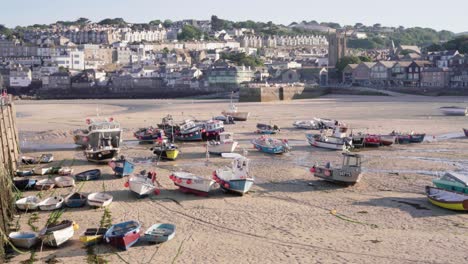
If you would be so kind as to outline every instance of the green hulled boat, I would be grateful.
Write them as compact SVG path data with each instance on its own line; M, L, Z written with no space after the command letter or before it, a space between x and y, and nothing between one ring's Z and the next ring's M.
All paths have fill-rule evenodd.
M441 178L433 180L434 185L440 188L447 190L459 192L468 194L468 175L454 172L446 172Z

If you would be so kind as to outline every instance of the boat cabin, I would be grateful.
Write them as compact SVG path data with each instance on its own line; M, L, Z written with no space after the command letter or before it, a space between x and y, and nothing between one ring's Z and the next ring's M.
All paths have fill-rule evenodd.
M194 121L190 120L186 120L180 127L181 132L182 131L186 131L192 129L197 126Z
M233 142L233 133L229 132L224 132L219 134L220 140L220 142L224 142L222 143L229 142Z
M242 156L233 160L232 164L232 168L233 174L239 178L248 178L249 176L249 170L250 160L247 158Z
M93 122L89 127L89 131L100 130L105 130L118 129L120 128L120 124L116 122L109 122L105 121L103 122Z

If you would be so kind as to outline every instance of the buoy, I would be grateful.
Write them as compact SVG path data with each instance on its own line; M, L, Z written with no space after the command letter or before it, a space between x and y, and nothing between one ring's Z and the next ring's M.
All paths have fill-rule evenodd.
M315 167L311 167L310 170L311 173L315 173L316 171Z
M182 179L177 179L177 183L180 183L178 184L182 183Z
M185 182L188 184L192 184L192 180L190 179L189 179Z
M159 189L155 189L154 192L155 195L159 195L160 194L160 190Z
M223 186L228 189L230 187L229 183L224 183L224 185Z
M128 188L129 186L129 182L127 182L129 181L125 182L124 187Z

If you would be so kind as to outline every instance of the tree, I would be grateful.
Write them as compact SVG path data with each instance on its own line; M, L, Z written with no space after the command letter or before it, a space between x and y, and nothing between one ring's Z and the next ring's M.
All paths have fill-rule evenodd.
M77 24L81 26L87 25L88 24L92 22L87 18L82 17L78 18L75 22Z
M342 73L345 67L350 64L357 64L361 63L361 59L360 61L359 57L353 56L346 56L339 59L339 60L336 65L336 70L337 68L338 72Z
M100 25L110 25L119 26L123 26L127 25L127 22L122 18L118 18L110 19L112 18L108 18L104 19L97 23Z
M169 49L166 47L164 47L162 51L164 54L168 54L169 53Z
M167 19L163 22L163 26L166 28L170 28L173 24L173 21L169 19Z
M371 57L367 56L360 56L358 57L361 62L371 62L373 61Z
M361 23L356 23L354 26L355 29L359 29L364 27L365 26Z
M262 60L256 57L251 56L249 55L245 55L247 54L243 52L241 53L222 53L221 55L221 59L226 60L228 60L234 63L239 66L255 67L259 66L263 66L264 64Z
M10 38L12 35L12 30L8 28L1 24L0 25L0 35L4 35L8 38Z
M157 19L158 20L153 20L149 22L149 26L150 25L156 26L163 23L161 20Z
M178 40L184 41L187 40L199 40L203 35L203 33L198 29L190 25L186 25L182 28L182 32L178 34Z
M211 18L211 29L214 31L219 31L223 29L224 25L224 20L220 19L215 15L214 14Z

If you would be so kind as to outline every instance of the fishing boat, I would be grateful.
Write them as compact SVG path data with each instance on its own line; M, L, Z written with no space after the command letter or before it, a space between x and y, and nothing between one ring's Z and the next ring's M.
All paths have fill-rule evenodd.
M344 151L354 146L353 145L352 139L348 138L344 132L335 131L333 134L326 133L316 134L306 134L306 137L310 145L314 147L323 148L334 150L339 150Z
M289 146L288 141L287 139L275 139L265 136L260 136L262 137L252 140L253 147L259 151L270 154L281 154L286 152L290 152L292 148Z
M77 229L77 225L73 222L69 220L65 220L61 222L56 224L50 224L45 227L39 234L39 236L43 242L45 244L52 247L59 247L73 237L75 229Z
M203 124L203 139L205 140L214 139L218 138L220 133L224 132L224 124L222 121L214 120L209 120Z
M302 120L298 121L295 121L293 124L294 127L299 129L312 130L322 129L325 128L321 126L321 122L319 122L316 120Z
M70 187L76 186L75 185L75 181L73 177L69 176L58 176L60 177L56 177L54 180L56 186L61 188Z
M34 171L35 170L16 170L15 173L16 176L22 177L27 176L31 176L35 174Z
M87 200L88 205L92 207L105 207L109 205L112 201L113 200L113 196L109 194L100 192L95 192L97 193L92 193L88 195Z
M380 139L380 142L382 146L390 146L394 144L396 139L396 136L390 135L379 135Z
M171 143L167 143L167 141L165 141L160 144L155 145L155 146L150 149L159 159L172 160L176 160L180 152L178 148L175 144Z
M34 232L12 232L8 236L12 244L16 247L28 249L36 245L39 241L38 234Z
M87 145L84 153L88 161L99 163L103 162L107 162L111 160L119 154L120 148L120 143L122 139L121 132L122 134L122 130L119 123L113 121L113 119L108 120L110 121L95 122L90 125L90 132L88 135L88 145Z
M468 175L455 172L447 172L441 177L437 179L433 179L433 183L436 187L444 189L451 191L454 191L468 194Z
M468 108L464 107L450 106L446 106L448 107L441 107L440 110L444 115L451 116L466 116L468 113Z
M195 175L191 173L185 172L173 172L169 177L180 190L185 193L191 193L202 196L207 196L215 184L215 181L211 179L207 179L203 177Z
M150 193L155 191L156 187L154 184L154 178L152 179L149 178L144 175L135 175L130 177L128 181L129 185L129 189L133 192L137 194L138 198L142 198L148 196Z
M411 143L411 139L410 135L398 134L392 134L390 135L395 136L395 143L398 144L407 144Z
M41 202L39 198L36 196L30 196L20 199L15 202L16 206L19 210L35 210L38 208L38 204Z
M16 189L21 190L26 190L34 188L35 184L36 184L37 180L29 179L22 179L20 180L14 180L14 185Z
M119 249L123 250L127 250L139 240L140 236L140 232L141 224L136 221L126 221L128 222L123 222L112 226L108 229L104 236L105 240L113 246Z
M124 156L121 156L120 159L116 160L111 160L108 164L112 169L114 171L114 175L118 177L122 177L130 175L134 171L135 167L135 165L127 160L126 160Z
M349 185L353 185L359 182L362 176L361 169L361 157L359 154L343 153L343 159L341 167L333 167L329 161L325 166L314 166L309 170L316 177L324 179L328 181L340 184Z
M213 140L209 141L207 146L208 148L208 152L212 154L216 154L220 155L223 153L230 153L234 152L238 145L238 142L233 140L233 133L228 132L224 132L219 134L219 141Z
M250 114L249 112L239 112L237 106L233 103L232 96L231 94L231 99L229 107L229 109L222 112L222 115L226 116L230 116L236 121L246 121L248 118Z
M159 129L163 129L165 131L166 135L172 134L175 131L180 130L180 128L178 124L176 124L176 123L171 115L167 115L167 116L162 118L162 122L161 123L157 125Z
M84 243L85 246L90 246L98 244L102 242L103 240L104 235L107 231L109 229L105 228L88 228L84 233L80 235L79 240Z
M37 181L35 185L35 189L38 190L49 190L55 187L55 181L51 179L43 179L38 181Z
M200 141L203 139L203 135L204 131L202 126L190 120L186 120L183 124L180 125L180 130L175 133L175 139L181 141Z
M347 126L346 124L337 120L330 119L324 118L313 118L314 121L317 122L321 130L322 129L333 129L342 128L346 128Z
M153 225L145 231L144 236L144 240L148 242L155 243L161 243L166 242L174 238L176 230L176 226L172 224L164 223L160 224L155 224Z
M426 135L427 134L421 133L423 134L415 134L411 133L410 136L410 143L419 143L423 142Z
M447 209L459 211L468 211L468 194L451 191L434 187L426 186L426 193L428 198L431 203L437 206Z
M256 133L263 134L275 134L280 132L280 128L276 125L270 126L272 125L263 124L259 123L256 125L257 131L256 129Z
M62 208L64 202L64 198L55 196L56 197L51 197L47 198L39 203L38 206L40 210L45 211L50 211Z
M76 180L80 181L84 181L95 180L101 177L101 171L98 169L92 169L94 170L90 170L79 173L75 175Z
M72 208L76 208L84 206L86 204L87 198L86 196L80 193L76 192L74 192L65 197L65 198L64 202L66 206Z
M465 136L468 137L468 129L465 129L464 127L463 131Z
M165 136L164 132L165 131L157 128L149 127L147 128L141 128L135 132L134 131L134 136L139 142L140 143L151 143L159 141L161 141L164 136Z
M381 140L380 136L376 135L371 135L367 134L369 135L365 135L364 140L364 146L367 147L377 147L381 146Z
M234 159L231 164L231 167L224 167L216 170L213 174L213 178L220 186L223 190L236 193L242 195L246 193L250 190L254 183L254 178L250 175L249 166L250 160L243 156L241 156Z
M233 124L235 124L234 118L231 116L215 116L217 117L213 117L213 121L214 120L222 121L224 125Z

